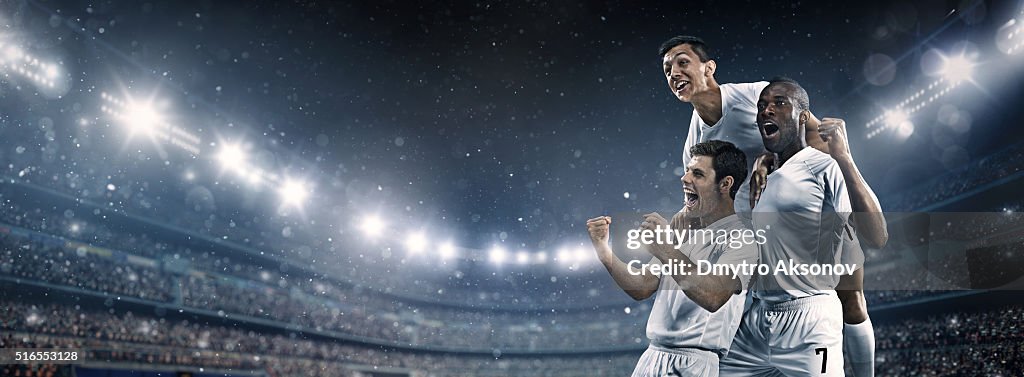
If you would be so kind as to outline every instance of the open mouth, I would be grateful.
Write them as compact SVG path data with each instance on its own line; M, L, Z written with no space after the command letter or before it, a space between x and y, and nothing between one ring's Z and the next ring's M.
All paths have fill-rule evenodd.
M771 136L775 134L779 131L779 127L774 123L769 121L767 122L762 123L762 128L765 136Z
M685 203L686 207L692 207L696 205L698 203L699 197L695 192L685 191L684 190L685 198Z
M689 84L688 80L683 82L680 82L680 83L676 85L675 92L678 94L682 92L684 88L686 88Z

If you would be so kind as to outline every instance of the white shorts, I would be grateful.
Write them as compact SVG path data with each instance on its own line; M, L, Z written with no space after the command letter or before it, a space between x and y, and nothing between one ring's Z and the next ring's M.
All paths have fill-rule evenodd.
M631 376L636 377L661 377L665 376L708 377L718 377L718 356L713 352L688 348L667 348L652 344L643 354L639 360Z
M739 329L727 355L720 362L720 376L844 376L842 347L843 315L840 300L833 294L802 298L774 304L754 299L749 310L743 315Z

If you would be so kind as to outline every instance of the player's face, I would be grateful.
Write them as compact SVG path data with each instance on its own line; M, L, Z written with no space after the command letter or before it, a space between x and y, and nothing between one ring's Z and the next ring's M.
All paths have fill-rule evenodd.
M682 179L685 200L684 215L688 218L699 218L707 216L715 212L724 201L716 183L716 174L713 168L713 158L709 156L692 156Z
M708 89L708 78L711 73L708 64L712 61L702 63L689 44L681 44L668 51L663 57L663 71L671 91L683 102L690 102L694 93Z
M780 84L769 84L761 93L757 105L758 110L756 121L761 133L763 142L767 150L776 153L780 153L804 136L799 133L799 126L800 114L795 106L790 85Z

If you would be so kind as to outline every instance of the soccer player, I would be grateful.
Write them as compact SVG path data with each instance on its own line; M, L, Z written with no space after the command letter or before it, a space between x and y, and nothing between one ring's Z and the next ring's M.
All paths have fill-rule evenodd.
M687 152L690 146L704 140L717 139L733 142L746 153L750 167L756 165L752 160L764 155L764 146L755 119L757 98L767 82L732 84L718 84L714 77L718 64L711 58L709 46L700 38L691 36L676 36L663 43L659 49L667 82L671 91L680 101L693 104L693 109L682 158L683 166L687 165L690 156ZM858 268L854 275L842 277L837 291L843 307L845 330L844 344L848 351L857 377L869 377L873 375L874 344L872 327L868 317L863 292L863 268ZM863 230L861 235L866 245L875 248L884 247L887 238L884 219L877 199L861 176L848 152L848 147L843 149L846 153L836 157L850 186L851 201L855 212L854 223ZM822 126L823 133L818 132L819 120L809 112L806 139L809 145L827 153L829 144L824 138L841 132L842 145L846 145L845 126L842 120L825 118L829 123ZM748 195L746 185L737 196L736 211L746 218L762 188L767 171L762 169L754 169L748 180L760 183L752 186ZM859 239L854 239L848 245L853 251L843 256L864 255L859 248ZM672 219L673 228L686 228L681 211ZM848 260L844 258L843 263L854 263L862 267L863 258ZM833 128L838 123L842 128Z
M718 376L718 359L727 353L738 328L745 297L742 293L749 282L749 274L722 275L676 274L671 275L635 274L636 269L617 257L609 244L610 216L601 216L587 221L588 231L597 255L617 284L634 299L642 300L656 294L646 331L650 346L641 357L632 375L636 377L649 376ZM733 202L746 173L746 156L730 142L710 141L694 145L689 150L693 157L682 180L687 201L683 213L699 227L714 232L750 231L734 213ZM653 255L652 262L694 265L698 260L720 265L752 264L756 262L757 254L756 244L715 243L712 238L700 242L693 236L676 249L669 243L651 245L647 250ZM668 228L667 220L655 213L644 216L643 229Z
M753 301L745 314L729 354L721 363L721 374L731 376L764 375L809 376L844 376L842 345L842 307L834 289L840 279L834 275L808 275L781 273L773 269L780 262L831 264L840 262L843 239L851 207L844 177L836 160L819 150L808 147L804 135L810 116L808 94L797 82L787 79L777 79L771 81L759 95L757 121L765 148L779 157L778 168L769 177L753 212L754 229L768 229L767 240L759 249L760 263L772 266L774 273L759 276L752 285Z
M754 160L765 151L760 133L755 122L757 96L768 83L763 81L751 83L718 84L714 76L718 64L711 58L709 46L701 39L693 36L676 36L663 43L658 50L662 58L663 70L670 89L680 101L692 104L693 110L682 156L683 166L687 166L691 157L689 151L692 146L703 141L718 140L730 142L745 153L748 173L753 166ZM742 216L750 212L749 199L749 180L744 180L737 194L735 202L736 210ZM673 224L681 219L681 213L674 217Z
M863 271L864 255L861 244L877 249L885 246L888 238L885 219L879 202L873 191L864 179L853 159L848 144L845 122L841 119L823 118L820 125L808 122L805 137L808 145L832 156L838 163L846 181L853 211L851 215L853 226L843 246L842 263L855 263L859 268L851 275L842 275L836 288L837 294L842 304L844 320L844 350L850 362L855 377L870 377L874 375L874 333L867 310L863 290L864 269ZM764 186L764 177L774 168L772 160L759 158L751 182L751 198L754 205Z

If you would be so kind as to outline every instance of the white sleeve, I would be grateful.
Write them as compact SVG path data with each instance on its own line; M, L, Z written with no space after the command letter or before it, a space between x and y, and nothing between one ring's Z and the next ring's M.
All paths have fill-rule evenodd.
M847 219L852 211L852 207L846 186L844 177L837 163L831 160L827 169L825 169L823 178L825 198L825 206L830 207L838 214Z
M700 124L693 119L694 117L698 117L696 110L694 110L692 114L688 132L686 139L684 142L684 146L681 160L684 170L688 164L691 157L690 152L691 147L699 143L700 136L699 135Z
M739 100L744 102L752 107L756 109L756 105L761 92L769 83L766 81L757 81L759 82L736 84L738 90L736 92Z

